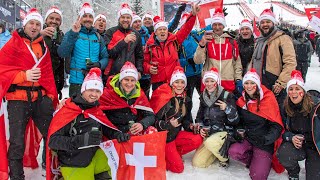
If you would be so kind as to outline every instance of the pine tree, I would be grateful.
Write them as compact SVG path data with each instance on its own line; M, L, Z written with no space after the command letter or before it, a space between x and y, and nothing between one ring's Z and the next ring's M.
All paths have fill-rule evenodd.
M132 10L138 15L141 17L142 15L143 17L143 6L142 8L141 0L133 0L131 1L133 6L132 5Z

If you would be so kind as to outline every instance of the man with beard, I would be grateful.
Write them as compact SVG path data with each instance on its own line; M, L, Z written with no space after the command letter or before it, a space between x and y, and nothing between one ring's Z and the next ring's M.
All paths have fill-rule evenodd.
M117 16L118 20L118 25L107 30L107 40L106 42L109 55L109 63L103 75L107 76L114 75L119 73L121 68L125 63L127 61L129 61L135 65L139 73L139 80L143 71L143 51L141 39L139 32L131 28L131 24L133 15L133 13L128 4L124 3L121 8L118 12Z
M285 90L287 82L290 80L290 76L291 72L295 69L297 64L295 52L293 44L292 39L282 31L278 29L275 25L276 21L275 16L270 9L265 9L261 14L259 18L259 29L261 33L260 37L257 38L253 55L252 60L248 66L255 68L258 74L261 78L262 84L266 86L270 90L272 90L276 97L281 111L283 102L286 96L286 90Z
M97 31L93 26L94 12L89 3L84 3L82 7L79 12L79 16L77 21L73 24L72 29L67 32L63 39L61 44L58 49L59 56L64 58L71 57L70 64L70 81L69 96L75 93L80 93L81 86L83 82L85 76L90 69L94 67L98 67L102 70L104 70L108 63L108 54L107 50L105 46L105 42Z
M241 60L242 68L243 66L243 70L242 77L246 73L247 67L252 57L254 49L254 43L253 28L251 23L246 19L245 19L241 22L240 26L239 31L240 29L240 35L237 41L239 48L239 52Z
M106 41L106 20L107 20L105 15L101 14L97 15L94 19L94 23L93 23L95 28L96 28L98 33L102 36L105 41Z

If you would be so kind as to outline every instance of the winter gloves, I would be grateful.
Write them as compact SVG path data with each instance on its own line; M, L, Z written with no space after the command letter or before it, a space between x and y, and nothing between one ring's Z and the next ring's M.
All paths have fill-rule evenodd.
M99 145L102 139L102 133L98 130L92 130L88 132L87 132L84 134L77 136L79 141L78 148L80 147L92 145Z
M186 7L186 3L182 3L184 4L181 4L181 7L180 5L177 11L177 14L180 14L180 16L182 12L185 11Z
M219 151L220 155L225 158L228 158L228 150L231 144L237 141L230 135L228 134L222 139L226 139L225 140L222 146Z
M120 132L121 131L115 133L115 140L116 138L119 143L121 142L125 142L129 140L130 140L130 135L126 133Z
M91 62L86 64L86 69L89 70L94 67L100 68L101 66L99 62L93 62L95 63Z

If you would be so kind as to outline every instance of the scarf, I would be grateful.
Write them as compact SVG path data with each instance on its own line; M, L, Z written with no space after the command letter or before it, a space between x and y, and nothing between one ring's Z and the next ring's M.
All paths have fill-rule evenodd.
M216 101L220 96L223 90L224 90L222 86L219 86L217 96L215 96L215 94L217 90L217 89L209 95L209 93L208 93L206 89L202 94L203 99L205 103L208 107L211 107Z

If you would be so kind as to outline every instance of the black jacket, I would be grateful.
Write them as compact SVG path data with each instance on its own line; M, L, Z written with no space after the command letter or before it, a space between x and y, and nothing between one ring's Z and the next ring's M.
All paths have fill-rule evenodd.
M245 73L246 73L248 65L251 60L254 50L254 38L252 35L250 39L244 39L240 36L238 40L237 41L239 49L239 52L243 69L243 77Z
M191 131L190 126L192 119L191 111L192 109L192 102L190 98L188 97L185 98L185 102L184 102L184 98L180 97L174 97L170 99L170 100L167 104L162 107L156 115L156 121L155 125L159 132L160 131L168 131L167 138L167 142L170 142L174 140L183 127L185 131ZM176 128L171 125L170 120L172 117L177 118L179 118L178 122L182 124ZM186 112L185 116L182 117L182 107L183 103L185 103L186 108ZM175 112L176 107L175 104L175 98L177 98L179 102L179 111Z
M94 120L90 118L84 118L83 114L79 114L76 119L62 128L51 136L49 143L50 148L57 151L59 163L63 166L72 167L87 167L90 163L97 150L100 147L94 147L82 149L77 148L81 146L82 142L80 142L80 136L84 135L87 132L91 131L93 127L97 127L102 131L104 135L108 134L112 134L116 132L116 131L109 128L103 128L102 130L101 124ZM98 102L93 103L89 103L84 100L80 95L76 95L71 97L73 102L77 105L83 110L91 108L99 105ZM109 139L113 139L115 137L107 136Z
M110 70L109 75L114 75L119 73L121 68L126 63L124 62L129 61L133 63L141 74L143 73L143 60L144 62L143 49L141 39L139 32L130 28L131 29L125 29L118 25L107 30L106 35L106 40L107 48L109 56L109 59L113 60L113 63ZM136 36L136 41L127 44L124 40L124 38L119 42L116 41L123 36L125 37L129 33L133 32ZM110 45L110 43L116 45L114 46ZM109 69L109 64L108 67Z

